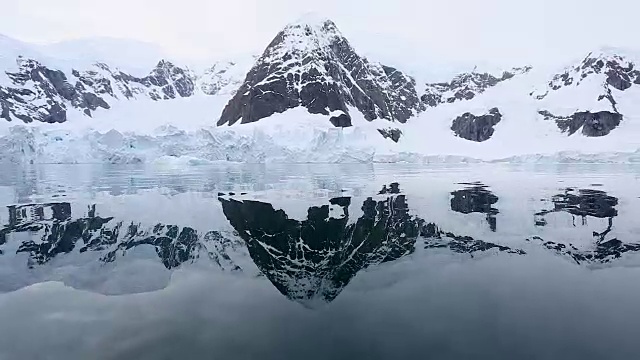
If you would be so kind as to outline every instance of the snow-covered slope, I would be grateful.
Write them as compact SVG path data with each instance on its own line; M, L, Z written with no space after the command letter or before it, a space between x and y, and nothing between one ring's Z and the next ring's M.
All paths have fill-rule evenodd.
M570 135L580 130L584 136L603 136L608 134L620 125L625 118L630 122L637 118L640 107L637 100L640 95L640 70L636 69L636 64L640 64L640 55L628 53L620 49L602 49L588 55L581 63L555 75L544 88L531 94L541 103L540 114L550 120L555 120L559 128Z

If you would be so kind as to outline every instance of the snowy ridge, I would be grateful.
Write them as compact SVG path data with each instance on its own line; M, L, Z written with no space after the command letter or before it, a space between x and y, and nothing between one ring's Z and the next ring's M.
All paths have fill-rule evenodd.
M544 88L532 92L532 96L546 104L556 102L568 102L574 105L573 109L568 106L563 110L578 109L585 111L613 111L618 112L617 104L627 96L626 90L634 95L640 83L640 71L634 67L640 62L640 56L628 50L608 48L604 48L589 54L580 64L567 68L562 72L554 75ZM567 115L565 112L557 115Z
M545 119L555 121L561 131L572 135L579 131L586 136L605 136L624 123L630 122L637 123L639 108L636 100L640 94L640 71L634 67L640 62L640 58L628 51L607 48L590 53L582 62L555 75L542 90L538 90L531 93L534 98L539 101L540 113Z
M469 73L462 73L457 75L449 82L433 83L427 84L421 96L421 100L428 106L433 107L446 103L451 103L463 100L470 100L494 86L503 81L509 80L515 76L524 74L533 69L529 66L523 67L514 68L509 71L505 71L499 76L495 76L489 73L479 73L474 71Z
M0 116L8 121L59 123L64 122L76 112L91 118L96 110L101 111L110 109L115 102L122 100L150 99L155 101L189 97L199 95L214 95L218 93L233 93L243 78L242 74L248 66L244 60L240 62L221 62L215 64L201 74L197 74L187 67L180 67L165 59L156 59L156 65L146 70L125 71L104 61L98 61L92 56L101 56L100 52L90 51L86 58L82 58L76 45L89 43L92 50L100 49L99 42L76 41L39 47L30 45L2 36L0 42L0 65L5 70L0 76ZM107 41L106 48L117 48L119 41ZM54 57L41 54L40 48L52 51ZM125 50L136 44L126 43ZM60 58L55 56L68 56L68 58Z
M206 95L233 95L241 85L246 74L255 61L257 57L251 56L244 59L229 61L220 61L203 71L202 75L198 76L196 82L199 89Z

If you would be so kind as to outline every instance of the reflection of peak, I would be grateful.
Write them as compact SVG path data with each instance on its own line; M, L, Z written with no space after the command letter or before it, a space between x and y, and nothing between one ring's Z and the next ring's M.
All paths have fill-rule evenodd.
M363 215L354 223L348 224L350 198L330 199L331 204L343 207L345 216L340 218L330 218L329 205L309 208L307 219L300 221L291 219L281 210L275 210L272 205L255 201L243 201L220 199L226 216L232 225L247 244L249 252L255 263L281 293L291 299L305 303L315 300L332 301L359 271L373 265L397 259L414 251L418 230L418 220L409 215L405 197L400 194L378 202L369 197L362 205Z
M585 250L581 250L571 244L567 245L552 241L547 241L535 235L531 240L542 243L543 246L559 254L570 258L578 264L603 264L612 262L614 260L619 259L626 253L640 252L640 243L624 243L616 238L606 241L596 243L594 247Z

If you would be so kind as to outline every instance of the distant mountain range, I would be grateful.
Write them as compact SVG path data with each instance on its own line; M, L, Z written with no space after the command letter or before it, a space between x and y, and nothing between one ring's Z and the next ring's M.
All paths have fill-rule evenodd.
M640 93L640 69L636 68L640 57L613 49L598 50L589 54L581 61L555 74L539 74L530 66L515 67L498 74L476 72L462 73L447 82L429 83L394 67L367 59L358 53L330 19L294 22L279 32L261 55L239 61L222 61L197 71L164 59L148 70L132 72L104 62L60 58L72 54L73 46L31 48L27 45L4 37L0 39L2 48L0 83L0 118L16 124L37 122L60 123L67 121L71 112L93 118L109 110L115 102L144 100L163 101L199 96L216 96L228 99L223 110L211 108L211 124L230 125L253 123L295 108L304 108L308 113L325 116L335 127L351 127L356 117L369 121L386 120L389 124L380 127L380 135L396 142L402 141L401 124L443 117L452 136L473 142L485 142L501 132L502 123L529 120L526 126L541 127L535 124L554 124L557 132L569 136L602 137L639 115L635 100ZM523 103L519 114L505 109L505 104ZM435 110L440 108L448 109L442 113ZM91 48L100 47L92 42Z

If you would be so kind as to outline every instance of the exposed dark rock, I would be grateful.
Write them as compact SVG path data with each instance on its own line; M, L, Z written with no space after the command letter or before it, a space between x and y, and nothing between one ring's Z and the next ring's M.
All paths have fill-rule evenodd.
M572 135L582 128L582 135L590 137L598 137L608 135L613 129L617 128L623 119L623 115L618 113L603 111L592 113L588 111L584 112L578 112L568 117L557 116L547 111L538 111L547 120L554 120L561 131Z
M356 107L368 121L380 118L403 122L424 108L418 97L413 79L392 68L372 63L357 54L346 39L340 34L333 22L327 21L318 24L294 24L288 26L276 36L248 74L244 82L223 110L217 125L254 122L266 117L300 106L305 107L309 113L327 115L338 110L344 114L329 119L336 126L343 127L352 125L348 107Z
M400 139L402 135L403 134L401 130L392 128L387 128L389 129L378 129L378 132L385 138L391 139L392 140L397 143Z
M38 121L52 123L62 122L66 121L67 104L83 111L88 114L99 107L108 109L109 105L102 98L79 87L74 87L68 80L66 76L62 71L50 69L35 60L19 58L18 62L19 68L17 72L6 72L13 84L21 87L0 87L0 102L2 106L1 117L9 121L16 118L26 122ZM23 86L31 88L20 88Z
M348 127L352 126L351 119L349 115L343 113L337 116L334 116L330 118L330 122L336 127Z
M502 116L498 108L491 108L488 114L480 115L475 115L468 112L454 119L451 128L458 137L477 142L482 142L490 139L494 132L494 126L500 122L502 118Z
M69 76L78 80L72 80L62 71L50 68L33 59L17 58L18 71L6 73L13 86L0 86L0 116L8 121L18 119L28 123L34 121L55 123L67 121L67 110L76 109L88 116L92 116L92 112L98 109L111 109L105 97L117 98L118 94L115 89L126 98L133 98L139 95L157 100L191 96L195 89L195 80L189 71L178 67L166 61L160 61L149 76L140 78L118 71L112 71L107 64L96 63L94 69L83 71L73 69Z

